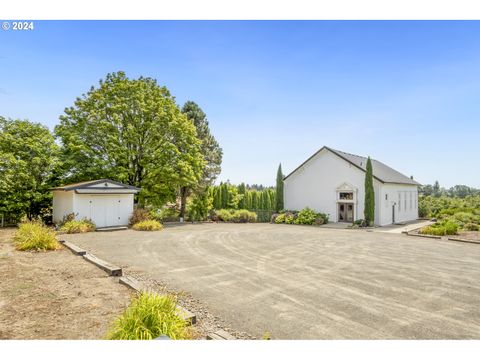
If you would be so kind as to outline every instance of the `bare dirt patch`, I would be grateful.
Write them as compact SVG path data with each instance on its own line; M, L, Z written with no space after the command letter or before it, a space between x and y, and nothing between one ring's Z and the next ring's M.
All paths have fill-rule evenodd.
M62 246L60 250L45 252L21 252L14 249L11 240L15 229L0 229L0 339L103 339L110 324L128 305L134 292L126 287L118 284L117 280L109 276L104 272L86 261L82 257L73 255L70 251Z
M459 235L451 236L449 237L465 239L469 240L480 241L480 231L461 231L457 234Z

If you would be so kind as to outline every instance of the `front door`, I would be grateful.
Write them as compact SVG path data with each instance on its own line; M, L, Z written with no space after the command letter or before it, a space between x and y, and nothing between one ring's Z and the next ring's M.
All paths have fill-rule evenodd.
M353 222L354 218L354 208L353 204L349 203L339 203L338 206L338 221L341 222Z

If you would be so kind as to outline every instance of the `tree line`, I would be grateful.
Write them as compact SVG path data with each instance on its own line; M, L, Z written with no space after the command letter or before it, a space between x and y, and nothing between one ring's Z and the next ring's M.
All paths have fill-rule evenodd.
M473 196L480 195L480 189L478 189L464 185L456 185L447 189L448 188L441 187L438 181L433 184L429 184L423 185L419 187L419 195L439 197L444 196L462 198L469 196Z

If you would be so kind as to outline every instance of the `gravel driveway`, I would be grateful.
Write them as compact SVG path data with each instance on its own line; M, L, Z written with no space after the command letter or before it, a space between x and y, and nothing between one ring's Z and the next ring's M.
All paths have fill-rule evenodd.
M160 232L137 232L130 230L117 232L62 235L68 240L115 264L126 267L126 271L139 271L190 293L208 306L210 311L227 321L232 327L259 337L266 331L276 339L480 339L480 246L394 234L288 225L256 224L198 224L169 227Z

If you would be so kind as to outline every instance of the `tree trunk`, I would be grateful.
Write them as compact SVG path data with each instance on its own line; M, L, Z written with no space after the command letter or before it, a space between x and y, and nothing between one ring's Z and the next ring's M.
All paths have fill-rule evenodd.
M181 187L180 192L180 202L181 200L180 209L180 215L178 215L182 218L185 218L186 202L187 198L188 188L186 187Z

